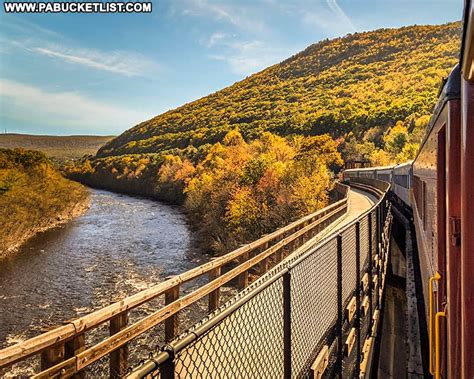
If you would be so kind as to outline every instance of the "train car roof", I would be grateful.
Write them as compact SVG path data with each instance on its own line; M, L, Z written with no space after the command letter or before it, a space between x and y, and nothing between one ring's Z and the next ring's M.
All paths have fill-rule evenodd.
M437 120L447 101L453 100L461 98L461 73L460 66L458 63L452 70L448 77L443 81L441 89L439 93L439 97L433 112L421 143L416 156L414 160L416 160L421 151L433 128Z
M464 7L462 44L460 58L460 63L455 66L446 80L443 81L438 100L434 108L434 110L424 136L421 143L417 154L414 160L417 159L439 115L447 101L461 98L461 73L466 80L474 80L474 20L474 6L472 0L465 0Z
M364 171L383 170L399 168L407 166L411 166L413 164L413 160L411 160L404 163L388 166L384 166L368 167L364 168L348 169L344 170L344 172L353 172Z
M369 167L363 168L349 169L343 171L345 172L349 172L368 171L379 170L388 169L392 169L397 165L393 165L391 166L385 166Z
M414 161L413 160L409 160L411 161L408 161L404 163L399 164L393 167L396 168L401 168L406 166L410 166L412 165Z

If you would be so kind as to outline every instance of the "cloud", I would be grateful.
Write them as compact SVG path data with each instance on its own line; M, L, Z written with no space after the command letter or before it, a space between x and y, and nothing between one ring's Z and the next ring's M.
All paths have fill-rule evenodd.
M191 15L191 16L211 18L218 21L228 23L240 29L248 31L257 31L261 32L265 29L265 25L261 18L254 11L255 9L251 6L245 6L241 3L227 2L220 2L205 0L185 0L178 3L178 4L182 9L181 13L185 15Z
M353 32L357 31L357 29L354 25L351 20L338 4L337 4L336 0L326 0L327 3L331 10L338 15L340 19L346 23L352 30Z
M219 39L217 46L221 48L222 54L211 54L208 56L212 59L223 61L229 65L231 71L238 75L248 75L261 70L273 64L277 63L292 54L288 50L280 48L269 47L259 40L245 41L238 41L226 37Z
M108 72L123 76L132 77L154 77L163 70L161 65L141 54L129 51L116 50L108 51L79 47L74 42L68 41L61 35L55 32L25 21L15 20L5 24L7 27L16 31L30 32L14 39L5 37L0 35L1 53L12 53L22 50L32 54L44 56L67 64L85 67Z
M34 126L39 125L57 126L64 130L68 130L94 133L98 130L116 133L132 126L150 117L150 115L101 102L74 92L50 92L37 87L5 79L0 79L0 118L5 126L9 120L13 120L15 124L22 124Z
M40 26L32 22L17 17L9 14L9 17L4 17L2 20L2 27L27 35L31 35L32 31L36 34L46 35L50 37L58 38L62 38L62 35L54 31Z
M228 35L227 33L215 32L217 33L213 33L206 42L205 45L209 48L217 44L228 37Z
M159 67L156 63L138 54L131 53L127 52L117 51L106 52L97 50L87 49L73 49L58 45L50 45L43 47L32 47L26 48L30 51L42 55L61 60L67 63L85 66L95 69L111 72L117 74L131 77L134 76L146 76L153 72L157 71Z
M302 7L296 8L288 8L288 11L292 12L296 12L300 14L302 23L313 30L314 28L326 31L329 35L327 36L334 37L349 33L356 32L357 30L350 18L347 16L337 3L336 0L326 0L327 7L318 3L311 7L307 6L303 12Z

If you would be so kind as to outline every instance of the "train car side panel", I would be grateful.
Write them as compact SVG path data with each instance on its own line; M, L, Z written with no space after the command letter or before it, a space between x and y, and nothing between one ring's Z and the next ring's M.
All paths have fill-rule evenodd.
M399 199L409 207L411 206L410 194L411 184L411 178L412 162L408 162L397 166L393 169L392 184L392 191L397 195Z
M448 123L446 133L446 219L448 234L446 242L447 276L447 286L446 290L448 319L447 320L448 335L447 346L447 355L448 359L447 372L449 378L457 378L461 377L461 307L461 241L459 231L461 216L461 104L459 100L452 100L449 106Z

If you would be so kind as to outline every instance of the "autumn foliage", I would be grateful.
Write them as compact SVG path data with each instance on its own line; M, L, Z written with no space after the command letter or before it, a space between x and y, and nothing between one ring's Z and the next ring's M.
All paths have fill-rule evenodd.
M363 160L375 166L404 162L414 157L436 100L441 79L447 75L458 59L460 35L460 22L436 26L414 26L353 34L340 38L322 41L279 63L215 93L140 123L104 145L95 157L84 158L79 164L67 167L66 172L71 177L97 187L145 195L183 204L210 250L220 252L256 238L308 213L325 206L335 178L344 161Z
M457 62L460 46L461 26L459 22L433 26L412 26L395 29L385 29L353 34L340 38L318 42L286 60L219 91L143 122L125 132L105 145L99 152L100 157L128 154L167 152L176 149L185 149L219 142L230 131L238 128L246 140L257 138L266 131L282 136L295 135L317 135L330 134L334 139L347 138L350 134L360 142L371 128L384 133L398 121L402 121L408 128L420 118L430 114L437 97L440 83Z
M0 256L12 248L16 247L38 231L43 230L57 223L60 219L69 217L78 206L84 207L88 197L88 191L81 185L66 179L56 170L51 162L44 154L37 151L18 149L0 149Z
M327 205L329 193L334 184L334 175L331 169L341 168L342 160L335 141L327 135L304 138L299 136L285 138L266 132L260 138L246 142L238 130L232 130L225 135L222 141L206 147L205 151L198 151L193 157L166 154L160 157L143 155L111 157L100 159L84 159L81 165L68 166L67 171L69 175L90 184L107 186L107 180L116 185L122 185L121 190L129 192L141 188L148 188L148 194L161 199L183 202L191 220L201 235L207 249L214 252L222 252L259 237L284 225L297 218L319 209Z

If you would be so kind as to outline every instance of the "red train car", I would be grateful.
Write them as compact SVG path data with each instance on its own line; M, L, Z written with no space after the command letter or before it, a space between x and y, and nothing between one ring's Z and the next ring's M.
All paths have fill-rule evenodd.
M429 339L429 371L435 378L453 378L474 379L474 273L474 11L473 0L467 0L464 7L463 33L460 62L452 71L443 87L419 151L413 163L388 167L348 169L344 171L344 179L349 180L353 177L368 177L391 182L392 190L399 202L412 209L418 249L423 293L418 295L423 297L426 310ZM378 173L384 173L383 178Z
M470 278L474 271L474 90L474 14L472 1L465 1L463 41L460 64L453 70L444 86L419 152L413 164L413 191L411 204L413 211L421 269L429 335L429 361L430 373L437 378L474 378L474 281Z
M422 279L429 333L429 365L431 374L435 375L439 371L441 376L446 373L447 352L443 349L436 352L436 344L450 347L459 346L460 338L459 322L451 322L460 317L459 301L460 295L460 240L458 234L460 218L460 137L461 113L460 70L458 65L450 75L444 87L438 102L427 133L413 165L413 188L412 205L419 255ZM459 378L461 363L458 347L449 352L451 377ZM441 327L441 316L450 315L447 328L448 334L445 329L439 329L443 335L447 334L451 337L448 343L445 338L436 340L436 315L438 315L438 326Z

